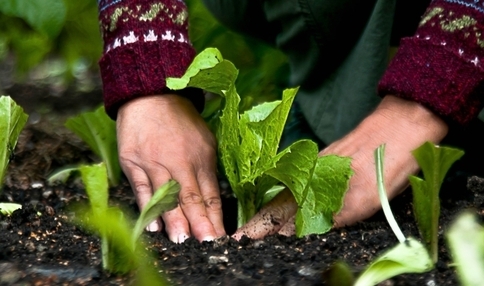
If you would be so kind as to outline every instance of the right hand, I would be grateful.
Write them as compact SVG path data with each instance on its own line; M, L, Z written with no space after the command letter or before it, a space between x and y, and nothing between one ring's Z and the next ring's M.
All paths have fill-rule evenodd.
M161 215L170 240L180 243L193 234L199 241L210 240L225 234L222 216L221 202L216 174L216 140L199 114L189 100L180 96L172 94L164 94L137 98L126 103L118 110L117 127L118 148L121 166L131 185L139 207L143 209L152 196L154 191L172 178L181 184L178 207ZM148 230L153 231L159 231L164 226L160 219L149 225Z

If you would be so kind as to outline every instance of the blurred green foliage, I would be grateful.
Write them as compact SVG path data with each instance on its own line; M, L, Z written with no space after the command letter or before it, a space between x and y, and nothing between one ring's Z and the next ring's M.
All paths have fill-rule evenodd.
M43 62L52 58L60 57L67 66L66 75L72 74L75 66L80 61L88 61L93 67L101 55L102 47L97 18L97 5L95 0L85 1L59 0L1 0L0 5L0 57L5 57L10 53L14 54L18 75L23 75Z
M10 55L14 55L18 79L44 62L54 59L62 61L66 68L59 68L64 73L67 80L72 79L77 65L88 66L93 70L97 69L97 64L102 52L102 41L99 30L97 4L95 0L80 1L70 0L0 0L0 61ZM237 34L220 25L205 8L201 2L196 0L186 0L190 16L190 37L197 51L201 51L208 47L216 47L221 51L225 58L233 62L240 70L239 79L237 85L239 91L243 98L242 108L246 109L256 103L280 97L285 82L288 69L284 55L276 50L260 42Z

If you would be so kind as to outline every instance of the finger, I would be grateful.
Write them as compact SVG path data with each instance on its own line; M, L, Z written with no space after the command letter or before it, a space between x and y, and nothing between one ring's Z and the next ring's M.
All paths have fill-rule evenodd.
M295 215L290 218L278 232L278 234L286 236L291 236L295 234Z
M237 230L233 237L238 240L245 235L254 239L263 238L264 236L277 233L296 212L297 210L297 204L291 192L287 188L280 193L270 202L259 211L248 223Z
M151 198L153 194L153 190L152 185L149 179L147 174L139 167L125 168L124 174L125 173L129 181L136 199L139 209L142 210L147 204ZM162 229L162 224L159 219L154 221L148 225L147 230L152 231L158 231Z
M214 172L199 172L198 180L200 189L204 203L208 218L212 224L214 228L217 237L224 236L226 233L224 228L223 219L222 205L220 195L218 180Z
M163 219L166 231L170 240L177 243L180 243L190 236L190 228L188 222L180 208L178 207L165 213L161 216ZM148 175L151 179L151 183L155 190L162 186L172 178L172 176L169 171L165 168L157 164L157 168L153 168L148 170Z
M209 241L215 239L217 236L215 229L208 217L204 200L200 191L199 186L192 168L188 167L181 169L186 170L191 170L191 172L187 173L178 174L178 176L174 175L174 179L180 182L181 188L179 196L179 203L182 211L188 221L192 235L200 241ZM169 222L165 220L167 227Z
M179 205L174 209L169 211L162 214L163 221L165 222L165 229L167 233L170 240L176 243L183 243L190 235L190 229L189 224L183 212Z

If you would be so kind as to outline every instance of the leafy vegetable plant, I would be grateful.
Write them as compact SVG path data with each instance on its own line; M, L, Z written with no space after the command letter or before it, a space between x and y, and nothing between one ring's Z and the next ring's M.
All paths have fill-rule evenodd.
M461 158L464 153L462 150L446 147L437 146L429 142L427 142L412 152L422 170L425 180L421 178L414 176L409 177L413 192L413 204L415 217L421 234L428 248L434 263L438 261L438 230L440 210L439 190L447 172L454 162Z
M398 244L377 257L355 280L351 271L347 265L343 262L338 262L333 265L326 274L326 281L332 285L348 286L352 285L359 286L368 286L375 285L387 279L403 273L421 273L429 271L433 268L433 263L426 248L418 241L410 237L406 238L397 223L391 211L384 184L383 175L383 163L384 144L375 150L375 155L377 179L378 191L384 214L399 242ZM343 280L344 284L340 283Z
M350 158L335 156L318 157L318 146L310 140L300 140L278 153L279 141L292 103L298 88L288 89L283 92L282 100L260 104L240 115L239 110L240 99L235 86L238 71L232 63L224 59L218 50L210 47L199 54L181 78L167 78L167 86L173 90L194 87L219 95L224 98L224 104L216 132L218 144L218 155L230 184L238 200L239 210L238 222L240 226L245 223L262 207L263 202L267 201L267 196L274 196L273 187L281 182L291 190L299 206L296 216L296 234L301 236L311 233L323 233L332 228L332 215L341 209L344 195L347 190L352 171L350 167Z
M80 167L80 171L90 202L90 207L79 207L75 209L76 221L86 229L98 234L101 238L103 268L111 272L123 274L132 271L137 271L139 279L158 279L147 284L140 282L136 285L161 285L165 284L153 269L151 262L143 244L139 239L145 227L162 213L176 207L179 189L179 183L171 181L159 188L142 212L133 227L119 207L109 207L108 202L108 184L106 167L102 164Z
M475 286L482 285L484 278L484 229L477 221L477 216L468 211L461 214L451 225L446 235L447 240L457 271L458 276L462 286Z
M92 112L88 112L82 113L74 117L69 118L65 124L65 126L81 138L106 165L110 184L115 186L119 183L121 175L121 170L118 158L116 135L116 130L114 121L109 118L105 112L102 106Z
M0 130L3 135L2 135L0 143L0 177L1 184L2 186L8 164L13 156L14 149L16 146L19 135L26 123L28 118L28 115L24 113L23 109L19 106L8 96L0 96Z

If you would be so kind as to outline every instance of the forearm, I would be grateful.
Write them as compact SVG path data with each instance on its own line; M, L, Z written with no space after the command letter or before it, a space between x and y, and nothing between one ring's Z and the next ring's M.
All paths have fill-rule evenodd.
M165 79L169 77L180 77L194 58L195 52L188 39L188 15L186 7L182 1L174 0L150 1L120 0L103 0L98 2L99 8L99 17L104 44L104 50L103 55L99 63L103 82L105 109L112 118L116 118L118 108L128 101L142 96L167 93ZM199 100L203 103L203 97L200 93Z
M379 93L383 96L390 94L417 102L425 106L448 122L455 122L464 124L476 117L484 105L483 87L484 77L484 36L481 36L484 23L484 9L481 8L484 1L461 1L442 0L433 1L423 18L417 31L413 37L403 39L399 50L379 84Z

